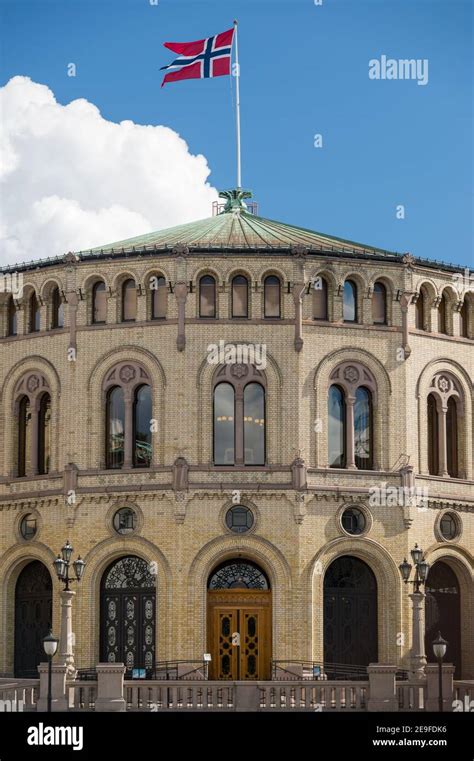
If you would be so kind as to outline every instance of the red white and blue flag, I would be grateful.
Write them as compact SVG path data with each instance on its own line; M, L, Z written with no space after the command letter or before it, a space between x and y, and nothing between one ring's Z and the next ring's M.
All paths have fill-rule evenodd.
M193 42L183 43L167 42L163 45L179 55L170 65L161 68L172 70L165 75L161 86L168 82L174 82L187 79L211 78L230 74L231 64L231 56L234 28L208 38Z

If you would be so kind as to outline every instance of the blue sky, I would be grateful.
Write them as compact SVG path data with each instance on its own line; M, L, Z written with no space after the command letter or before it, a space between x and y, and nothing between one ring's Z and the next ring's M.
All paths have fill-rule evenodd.
M229 78L177 83L160 89L162 74L158 68L170 62L172 54L161 46L165 40L189 41L228 29L238 17L241 84L243 186L252 189L261 215L332 234L419 256L472 266L473 114L472 65L472 3L459 0L346 0L323 0L322 6L314 6L314 0L160 0L156 6L145 0L0 0L2 33L1 85L18 73L50 87L61 104L82 97L97 105L105 119L117 122L128 118L139 124L163 124L177 131L187 142L191 152L205 155L212 171L208 182L221 189L235 186L235 133ZM379 57L429 59L429 81L425 87L411 81L374 81L368 78L368 60ZM67 63L76 63L77 76L67 77ZM323 135L323 148L314 148L314 134ZM405 206L405 219L396 219L396 206Z

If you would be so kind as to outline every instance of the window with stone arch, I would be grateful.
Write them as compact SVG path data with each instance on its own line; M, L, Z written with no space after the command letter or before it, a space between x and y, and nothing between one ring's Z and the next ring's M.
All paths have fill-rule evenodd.
M374 285L372 297L372 319L374 324L387 325L388 320L387 315L387 289L385 284L380 281L376 281Z
M150 275L147 281L148 303L148 312L150 320L166 320L168 303L168 287L165 278L162 273L158 272Z
M143 366L135 362L121 362L108 372L103 382L103 403L105 410L105 464L107 469L138 468L151 466L153 457L152 435L154 431L152 396L152 386L150 378Z
M428 296L424 287L422 286L419 291L416 298L415 305L415 326L417 330L426 330L427 328L426 312L428 300Z
M51 291L50 298L50 306L51 310L50 321L50 325L51 329L64 328L64 305L61 291L58 286L54 286Z
M449 301L447 292L443 291L439 301L438 310L438 333L444 334L448 334L448 319Z
M137 289L135 280L132 278L126 278L121 285L121 322L135 322L137 315Z
M216 280L212 275L206 274L199 278L199 318L215 318L217 313L216 304Z
M361 364L352 362L344 362L331 373L328 394L328 467L367 470L373 470L375 466L374 427L374 408L377 397L377 389L375 380L371 372Z
M49 473L51 466L52 420L51 389L45 376L39 372L33 371L24 375L15 386L14 397L14 420L16 420L16 462L15 469L17 477L43 475Z
M262 466L266 464L266 378L264 373L251 364L226 364L216 371L213 382L213 457L214 465L237 465Z
M281 283L280 278L275 275L267 275L264 280L264 318L281 318Z
M18 324L17 315L18 313L16 304L14 299L11 294L8 299L7 310L7 336L12 337L17 335Z
M459 478L461 471L461 428L460 421L463 417L463 395L459 384L456 378L448 373L440 372L435 375L428 390L426 411L427 419L427 440L428 470L429 474L444 477Z
M357 285L354 280L348 279L344 282L343 289L343 322L358 323L359 319L358 310L358 290Z
M107 294L105 282L102 280L98 280L93 284L92 289L91 320L92 324L105 324L107 320Z
M34 290L30 295L28 299L27 306L28 326L27 331L31 333L40 331L41 323L41 319L40 304L37 295Z

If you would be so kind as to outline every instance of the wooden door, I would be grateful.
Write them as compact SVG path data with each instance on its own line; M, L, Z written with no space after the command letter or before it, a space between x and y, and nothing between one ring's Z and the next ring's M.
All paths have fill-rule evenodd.
M209 674L211 679L236 680L256 680L269 679L271 675L271 591L235 589L208 591L208 644L212 659Z

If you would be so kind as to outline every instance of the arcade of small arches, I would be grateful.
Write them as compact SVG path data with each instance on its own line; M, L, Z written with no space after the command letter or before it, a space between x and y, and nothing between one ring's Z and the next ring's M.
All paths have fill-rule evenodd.
M168 312L168 299L174 288L161 271L147 274L143 285L129 274L118 275L115 279L113 291L100 276L88 278L86 289L79 289L79 298L87 303L87 324L135 323L138 313L138 297L146 294L146 319L150 321L166 320ZM219 291L229 293L229 316L236 320L250 318L252 314L252 298L262 298L262 314L264 319L279 320L283 318L283 297L285 285L281 276L268 273L257 286L261 294L256 295L250 275L234 274L229 283L219 285L217 278L212 274L201 274L188 287L197 289L197 317L204 320L219 319L220 300L228 297ZM420 331L455 336L453 314L459 313L459 337L474 339L474 295L469 291L462 298L453 286L445 286L439 294L432 284L426 281L422 283L412 297L415 311L415 328ZM11 295L2 307L5 311L6 337L18 336L18 310L20 306L25 310L24 333L34 334L41 330L56 330L64 328L64 308L68 298L61 285L54 281L45 284L40 293L31 285L26 285L21 303ZM321 322L334 321L334 296L342 294L342 323L363 324L362 300L365 295L365 285L358 276L348 276L339 284L334 277L321 272L307 284L306 295L312 294L312 320ZM368 290L371 301L371 314L367 322L380 327L392 325L391 304L394 298L394 287L388 278L381 278L370 284ZM113 294L117 295L117 311L114 318L108 313L107 302ZM45 317L41 316L45 306ZM436 320L432 317L436 309Z
M279 650L273 610L279 583L261 561L241 554L214 563L207 574L205 641L197 643L197 647L210 652L212 657L210 677L216 679L269 679L272 673L271 664ZM355 554L343 553L331 559L318 581L321 595L318 618L322 641L315 650L320 654L318 660L329 678L337 678L342 668L363 670L387 656L388 646L384 638L393 636L386 627L400 626L394 619L386 620L387 614L380 602L382 579L378 565ZM101 662L124 663L129 674L134 668L153 669L157 660L156 652L160 617L165 615L163 597L157 594L159 582L148 561L138 554L121 555L106 563L101 571L96 630L87 634L91 642L98 642L98 655ZM41 639L51 627L53 583L49 569L38 558L22 564L14 589L14 661L14 672L17 677L34 677L38 663L43 660ZM456 666L456 678L462 678L464 644L462 638L466 628L464 617L470 615L472 592L450 556L438 555L430 570L426 591L426 652L430 661L431 644L438 630L442 630L449 643L446 660ZM236 631L240 634L240 648L234 647ZM77 663L78 668L90 667L90 663ZM291 652L293 660L304 660L295 653ZM307 632L307 642L315 634Z
M265 372L251 365L220 365L214 373L209 394L212 401L212 461L214 466L266 466L268 462L267 445L267 406L266 401L268 382ZM158 415L154 409L153 382L147 369L138 361L121 361L103 375L100 408L104 410L102 435L104 450L99 466L106 469L150 468L153 463L153 434L159 434ZM380 436L374 425L375 409L379 408L377 383L373 373L359 362L343 361L330 373L327 389L327 467L334 468L369 470L381 469L374 459L376 436ZM54 414L58 401L58 395L43 372L32 370L22 374L14 388L12 401L14 425L12 450L17 453L12 476L21 478L52 472L51 453L58 421ZM463 419L466 402L462 385L454 373L442 371L434 374L420 411L428 420L425 446L429 474L453 478L465 477L465 454L468 431Z

